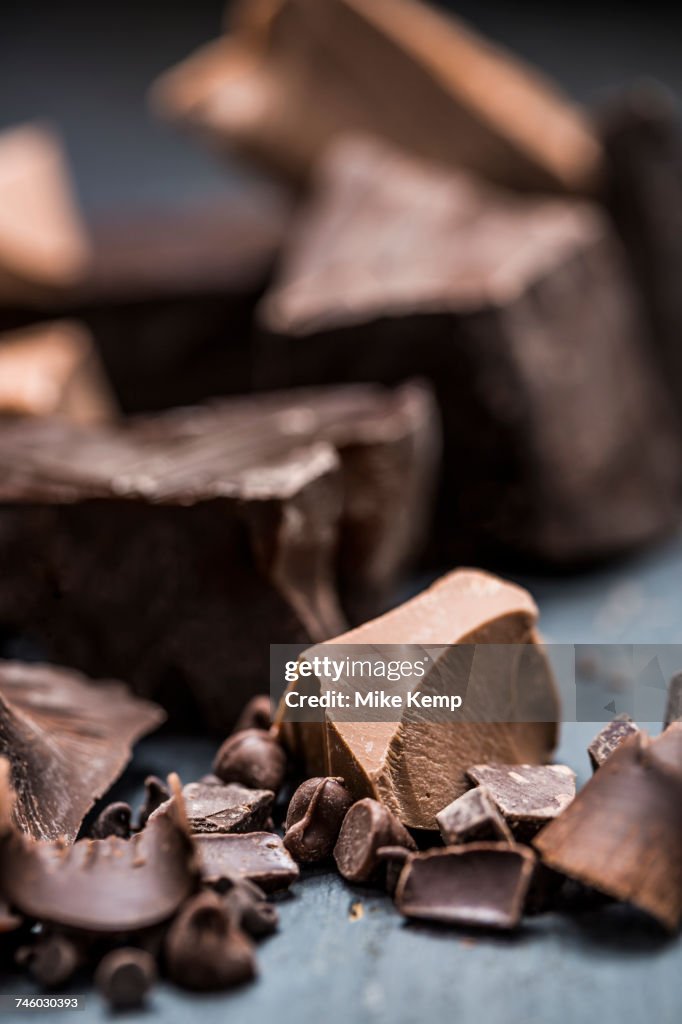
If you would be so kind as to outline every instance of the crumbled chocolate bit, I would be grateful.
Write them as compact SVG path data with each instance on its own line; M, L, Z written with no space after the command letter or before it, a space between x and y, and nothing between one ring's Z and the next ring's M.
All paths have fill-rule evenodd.
M121 948L109 952L101 960L95 973L95 984L113 1011L137 1008L144 1005L146 998L156 979L156 965L153 957L146 950L134 948Z
M149 818L154 811L170 798L170 793L166 784L160 779L153 775L149 775L145 780L145 799L139 811L138 828L140 829L144 828Z
M337 839L345 816L353 801L341 778L311 778L302 784L295 792L289 805L286 820L284 844L295 859L303 863L313 863L324 859L332 854Z
M231 914L218 895L206 891L194 897L183 909L169 929L165 945L166 964L170 978L177 984L192 990L204 991L225 989L251 980L256 975L256 964L252 943L234 923Z
M248 701L238 718L233 729L233 733L252 729L269 730L272 724L273 713L272 702L269 696L265 694L255 696Z
M365 798L352 805L345 817L333 853L338 868L342 876L351 882L365 882L370 880L380 865L380 860L377 855L378 848L392 846L402 846L409 850L416 850L416 845L409 833L394 815L380 803L370 798Z
M620 714L604 726L588 746L588 752L594 772L606 761L621 744L631 736L639 732L639 728L627 714Z
M513 841L513 837L506 823L498 811L484 786L480 786L460 796L435 816L445 845L457 845L462 843L486 841Z
M485 785L489 795L519 841L525 841L531 838L544 826L564 810L575 796L575 774L569 767L562 765L489 764L472 766L466 773L476 785Z
M281 746L274 737L259 729L248 729L230 736L219 749L214 761L213 768L216 775L225 783L238 783L251 788L277 791L283 782L286 770L286 756Z
M91 833L94 839L104 839L110 836L116 836L122 839L130 839L132 810L126 802L114 802L105 807L94 822Z
M198 854L202 880L209 885L224 889L231 882L244 879L254 882L268 892L287 887L298 878L300 873L298 866L284 846L279 836L273 833L256 832L245 834L198 834L192 838Z

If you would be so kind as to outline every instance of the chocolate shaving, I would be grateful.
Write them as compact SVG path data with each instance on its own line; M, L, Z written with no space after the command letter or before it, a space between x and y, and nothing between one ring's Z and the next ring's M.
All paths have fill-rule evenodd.
M10 760L15 794L14 819L19 828L38 839L75 839L83 819L97 798L103 795L122 771L131 756L131 746L139 738L161 724L165 716L157 705L133 697L123 684L111 682L92 684L81 674L45 666L0 661L0 754Z
M232 880L248 880L254 882L264 890L269 891L286 888L299 877L299 869L277 834L265 832L254 832L243 835L222 834L218 835L195 835L194 842L198 855L202 879L207 884L219 887Z
M575 774L569 767L562 765L489 764L472 766L466 774L477 785L485 785L488 794L508 824L516 838L525 841L537 833L540 829L564 810L575 796Z

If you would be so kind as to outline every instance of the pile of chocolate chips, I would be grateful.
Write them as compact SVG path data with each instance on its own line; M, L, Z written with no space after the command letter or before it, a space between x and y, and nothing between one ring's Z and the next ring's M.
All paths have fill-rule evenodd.
M182 787L177 777L146 779L146 799L136 815L127 803L111 803L98 815L87 836L70 845L27 838L12 822L8 763L3 761L0 831L1 931L15 958L46 990L55 990L87 972L112 1008L127 1009L143 1005L159 974L189 991L223 990L251 981L257 974L256 944L279 927L275 899L300 877L301 867L330 861L347 882L385 887L403 916L457 926L504 930L516 929L524 915L565 907L569 892L592 900L619 899L636 905L673 932L682 920L682 806L678 765L682 750L682 723L678 719L679 680L673 680L664 732L652 741L628 718L613 719L588 747L595 775L576 797L574 772L564 765L473 764L466 773L473 786L436 815L440 832L411 833L388 807L371 798L354 799L341 777L308 777L292 792L296 772L273 726L269 697L254 697L215 756L212 773ZM655 837L658 860L654 870L644 853ZM283 840L276 829L273 814L281 820Z

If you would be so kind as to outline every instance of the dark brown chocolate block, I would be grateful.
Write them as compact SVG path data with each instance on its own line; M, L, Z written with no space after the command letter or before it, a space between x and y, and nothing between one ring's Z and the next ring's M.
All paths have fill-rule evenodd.
M249 789L238 784L227 785L197 782L184 786L181 792L190 832L208 834L245 833L261 830L269 819L274 796L270 791ZM168 804L164 802L151 816L151 820L168 812Z
M488 794L516 837L523 842L527 841L549 822L561 814L575 796L575 773L566 765L493 764L474 765L466 772L473 783L485 786Z
M461 552L463 538L562 563L595 558L635 544L670 526L676 515L680 476L679 443L672 413L645 348L630 279L619 244L602 212L586 202L512 196L488 189L461 174L440 172L367 139L347 139L333 146L319 168L316 192L286 248L278 279L261 303L260 318L265 331L263 365L274 385L359 380L393 382L417 374L433 381L443 418L445 475L441 498L440 538L449 551Z
M299 876L299 868L277 834L266 832L253 832L245 835L198 835L194 837L194 844L198 854L202 879L206 884L220 887L226 882L241 880L252 881L267 892L289 887Z

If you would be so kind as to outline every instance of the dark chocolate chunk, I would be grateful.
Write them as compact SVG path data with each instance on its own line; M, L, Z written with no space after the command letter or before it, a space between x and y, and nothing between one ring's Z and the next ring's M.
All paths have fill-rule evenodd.
M139 811L138 824L139 829L144 828L149 818L153 812L170 798L170 791L164 782L154 775L150 775L145 780L145 799Z
M575 797L575 774L569 767L562 765L487 764L473 766L467 770L467 776L477 785L484 785L488 794L518 840L525 841L529 839L566 808Z
M269 730L272 724L272 702L269 695L263 694L255 696L248 701L238 718L233 729L234 733L244 730L256 729Z
M592 766L595 772L622 743L635 733L639 732L639 728L627 714L623 713L617 716L603 727L587 748Z
M670 680L663 726L666 728L676 721L682 721L682 673L678 673Z
M144 1005L146 998L156 979L156 966L154 958L146 950L134 948L121 948L108 952L99 963L94 978L97 988L113 1010L124 1010L138 1008Z
M432 382L439 400L444 432L444 466L437 541L453 557L470 557L471 549L500 547L554 563L574 563L635 545L675 524L680 483L680 441L672 407L646 346L635 291L617 238L602 210L587 203L499 193L465 177L416 162L373 141L344 138L329 148L318 171L316 193L297 222L281 261L279 276L259 307L264 330L262 359L272 387L371 380L387 383L417 375Z
M409 833L391 811L377 801L366 797L352 805L345 817L333 853L339 871L344 878L352 882L368 882L380 867L381 861L378 855L378 850L383 847L402 846L409 850L416 850L416 844Z
M132 810L128 804L123 802L115 802L105 807L94 822L91 834L93 839L104 839L110 836L116 836L123 839L130 839Z
M564 812L535 838L534 843L547 866L614 898L631 903L655 918L667 929L674 931L682 919L682 723L675 723L653 741L642 731L627 739L603 764Z
M296 860L303 863L313 863L324 859L332 854L345 816L353 801L341 778L310 778L296 790L289 805L286 820L284 845Z
M169 976L177 984L192 990L203 991L226 989L250 980L257 974L253 944L234 923L231 914L220 897L213 893L206 892L198 895L187 903L169 929L165 944L165 958Z
M404 847L396 846L391 846L387 847L380 847L377 851L377 857L380 864L385 865L385 882L387 891L391 894L395 892L401 872L408 858L412 855L411 851Z
M536 859L530 849L505 843L473 843L464 846L430 850L411 856L401 874L395 895L396 906L404 916L448 924L513 930L519 924Z
M249 789L236 783L224 785L218 780L218 784L196 782L186 785L183 789L182 794L189 827L192 833L247 833L261 830L269 819L274 797L272 791ZM163 805L155 814L166 813Z
M221 746L214 760L213 767L215 773L224 783L238 783L244 786L277 792L281 786L286 772L286 754L275 737L259 729L242 730L229 737Z
M83 955L77 944L68 937L57 932L41 935L32 946L24 947L17 950L16 959L18 963L27 965L31 974L38 983L47 989L60 987L69 981L83 960Z
M255 938L259 938L272 933L278 928L279 917L276 907L267 901L265 893L255 884L244 879L234 882L229 890L224 894L224 901L235 923L245 932Z
M480 786L471 790L459 797L437 814L436 819L445 845L456 845L470 842L491 841L513 841L513 836L484 786Z
M16 795L13 812L18 827L38 839L75 839L84 816L98 797L104 794L122 771L131 755L131 746L141 736L157 727L166 717L159 707L133 697L123 684L108 682L93 683L77 673L45 666L0 661L0 755L7 757L11 764L12 785Z
M236 880L246 880L254 882L267 892L289 887L299 876L299 869L277 834L264 832L255 832L242 835L234 834L196 835L193 840L198 854L202 880L206 883L219 888L224 887L224 883Z

